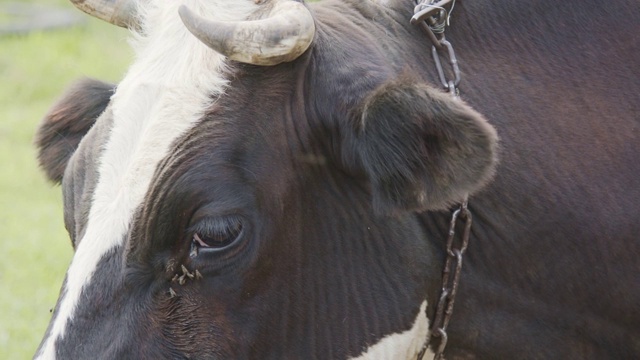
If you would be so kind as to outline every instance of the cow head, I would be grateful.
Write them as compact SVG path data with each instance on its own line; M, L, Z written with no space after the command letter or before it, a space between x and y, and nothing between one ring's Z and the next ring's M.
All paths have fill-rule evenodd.
M40 128L37 140L42 165L50 179L63 182L66 226L76 250L49 327L36 356L40 358L164 358L233 359L256 358L412 358L426 340L428 322L425 309L427 288L439 283L440 245L432 241L431 230L415 215L419 212L444 208L480 188L490 178L495 162L496 134L490 125L469 106L428 86L405 42L423 40L417 31L395 28L395 37L376 37L397 26L394 17L405 14L378 2L325 2L311 9L299 1L210 0L148 1L102 8L97 16L133 28L137 60L117 87L90 80L79 83L53 107ZM135 9L135 13L116 13L114 9Z

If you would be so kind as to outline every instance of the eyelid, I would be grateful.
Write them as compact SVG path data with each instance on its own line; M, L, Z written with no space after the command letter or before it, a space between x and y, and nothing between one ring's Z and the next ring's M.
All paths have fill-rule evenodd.
M223 215L218 214L206 216L201 216L196 219L192 219L191 225L187 230L187 237L190 248L189 255L194 266L200 269L201 272L208 271L222 271L222 269L228 269L231 264L238 264L237 261L246 261L247 259L241 256L251 254L250 251L255 244L252 232L252 223L251 218L241 213L227 213ZM240 231L233 231L233 240L224 246L216 246L216 243L208 243L208 236L212 236L215 238L216 233L220 234L221 231L229 232L228 228L239 230Z
M223 227L238 224L244 227L245 219L242 215L234 214L225 214L223 215L215 215L199 216L192 221L193 225L190 226L188 230L191 233L198 233L202 234L213 233L217 230Z
M235 218L243 221L247 218L243 215L243 212L239 209L233 208L222 211L216 207L208 205L201 208L196 211L191 215L191 219L189 225L189 230L196 231L201 230L199 225L200 225L204 222L213 220L218 219L219 222L220 219Z
M210 216L199 218L197 222L188 229L192 246L196 246L202 250L218 252L224 251L238 242L244 235L245 231L246 219L244 216L236 214L218 216Z

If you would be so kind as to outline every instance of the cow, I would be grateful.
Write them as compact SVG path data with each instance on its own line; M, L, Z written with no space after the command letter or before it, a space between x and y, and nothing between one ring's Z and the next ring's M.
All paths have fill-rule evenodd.
M40 162L49 179L62 184L65 224L75 251L50 322L35 359L408 359L433 357L442 344L448 359L640 359L640 134L640 8L634 0L586 1L503 0L457 1L445 37L455 47L462 82L446 91L440 83L424 23L410 24L416 4L413 0L326 0L314 3L290 0L86 0L72 2L90 14L131 30L135 60L118 85L85 79L72 86L45 116L36 136ZM450 229L458 230L472 218L469 241L446 334L435 336ZM464 219L451 221L454 209L466 209ZM437 51L448 76L447 52Z

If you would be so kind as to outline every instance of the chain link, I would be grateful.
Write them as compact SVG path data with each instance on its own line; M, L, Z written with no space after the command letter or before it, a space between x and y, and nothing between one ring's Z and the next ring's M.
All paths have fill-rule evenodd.
M468 209L468 202L466 199L457 210L453 212L450 224L446 247L447 255L443 272L441 295L437 303L436 312L430 331L432 338L439 338L440 340L437 350L435 354L434 360L444 360L444 351L448 341L447 328L452 315L463 262L463 256L468 246L472 219L471 213ZM456 245L456 226L459 219L464 219L464 227L460 243ZM422 360L424 355L430 344L430 339L427 339L416 360Z
M444 89L448 91L455 97L459 97L458 87L461 80L461 74L453 47L449 41L447 41L444 35L445 29L449 24L451 12L455 4L455 0L442 0L437 2L434 0L416 0L416 5L414 9L414 14L410 21L412 24L420 26L427 34L432 43L432 47L431 51L432 55L440 81ZM446 52L453 75L453 80L448 79L445 74L440 57L440 52ZM450 5L449 11L445 8Z

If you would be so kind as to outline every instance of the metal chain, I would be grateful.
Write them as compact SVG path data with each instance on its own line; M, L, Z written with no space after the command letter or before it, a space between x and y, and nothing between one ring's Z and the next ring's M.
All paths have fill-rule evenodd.
M468 202L466 198L459 208L453 212L450 224L447 242L447 256L444 267L443 274L441 294L437 304L435 317L430 330L431 337L441 339L435 354L434 360L444 360L444 353L448 340L448 336L446 331L452 315L462 267L463 260L463 256L468 246L472 219L471 213L468 209ZM464 219L464 229L462 235L460 244L455 244L456 234L455 230L459 219ZM418 356L417 360L422 360L430 343L428 338Z
M431 338L439 338L438 348L435 353L434 360L444 360L444 352L448 342L447 328L452 315L461 272L464 254L468 246L472 220L472 216L468 208L468 202L466 198L458 209L453 212L450 224L446 247L447 255L443 271L441 293L436 308L436 313L430 330L430 334L418 355L417 360L422 360L431 342ZM460 97L458 87L461 80L461 75L454 49L450 42L446 40L444 33L449 23L451 12L455 4L455 0L416 0L416 5L414 9L414 15L411 19L411 23L419 26L425 31L432 43L431 52L442 87L456 98ZM446 52L454 79L448 79L443 68L439 52ZM459 219L464 219L464 230L459 244L455 244L456 236L456 228Z
M458 87L461 80L461 74L453 47L449 41L447 41L444 35L445 28L449 25L450 16L455 4L455 0L442 0L437 2L434 0L416 0L416 5L414 9L414 14L410 21L412 24L420 26L427 34L432 43L431 52L442 87L449 92L455 97L459 97ZM445 52L446 51L453 74L453 80L447 79L440 58L439 52ZM450 5L449 11L445 8Z

